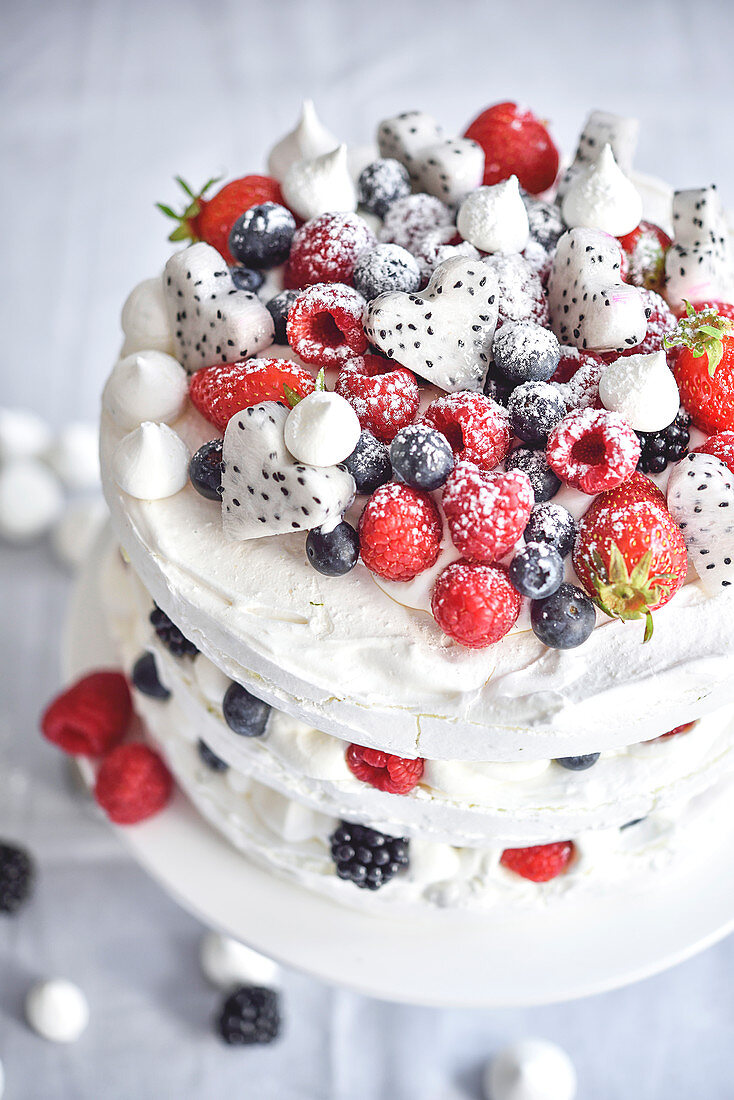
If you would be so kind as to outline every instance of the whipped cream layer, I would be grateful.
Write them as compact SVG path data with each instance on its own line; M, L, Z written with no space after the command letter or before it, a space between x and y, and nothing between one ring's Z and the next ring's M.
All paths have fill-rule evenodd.
M637 745L603 754L593 768L583 773L569 771L549 760L505 763L428 761L420 784L407 795L386 794L355 778L346 765L344 742L278 712L272 712L266 737L251 739L235 735L224 722L221 704L230 680L200 653L194 660L174 657L158 639L149 621L152 599L112 544L106 552L98 588L110 631L117 644L124 667L128 670L144 649L154 652L161 680L172 693L175 709L164 703L155 708L155 730L166 732L174 723L178 734L195 744L199 737L239 775L257 780L313 810L391 831L466 846L481 846L490 841L519 844L560 839L585 831L622 825L688 799L734 769L734 707L702 720L692 731L663 741Z

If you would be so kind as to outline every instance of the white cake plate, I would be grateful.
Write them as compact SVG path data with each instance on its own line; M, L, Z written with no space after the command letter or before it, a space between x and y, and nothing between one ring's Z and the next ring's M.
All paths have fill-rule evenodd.
M268 956L325 980L380 998L423 1005L500 1007L536 1005L575 998L615 988L661 971L716 942L734 928L734 851L726 835L703 851L698 864L684 875L658 871L648 892L617 891L578 898L575 905L549 906L504 917L499 912L482 915L443 910L417 919L386 919L348 909L257 868L213 830L179 791L167 810L146 823L117 830L135 858L178 902L208 926L221 930ZM64 648L64 672L70 680L95 667L115 666L116 656L95 597L95 553L79 578L70 609ZM82 765L86 779L91 780L90 765Z

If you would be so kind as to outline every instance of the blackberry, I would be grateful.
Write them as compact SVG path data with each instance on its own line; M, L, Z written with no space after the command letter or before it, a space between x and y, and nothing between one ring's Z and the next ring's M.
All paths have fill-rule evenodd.
M358 258L353 270L353 286L369 302L384 292L399 291L410 293L417 291L421 284L421 274L416 260L407 250L395 244L379 244L374 248L363 253Z
M223 772L228 770L228 764L216 755L203 740L199 739L197 746L197 750L200 758L205 765L211 770L217 772Z
M560 758L556 758L555 762L565 769L573 771L581 771L586 770L596 764L601 754L597 753Z
M409 865L409 839L389 836L369 827L342 821L331 837L331 854L336 866L336 873L340 878L352 881L358 887L376 890L392 879L394 875L405 871Z
M189 466L189 477L192 484L198 493L208 499L221 501L221 484L223 440L217 439L203 444L191 458Z
M237 218L232 227L228 241L230 252L239 263L249 268L272 268L285 262L288 258L296 225L293 214L282 205L272 202L266 202L250 208Z
M399 430L391 443L389 453L392 466L397 480L411 487L428 491L435 490L444 484L454 467L454 454L445 435L425 424L411 424Z
M159 639L174 657L195 656L198 652L197 647L185 638L181 631L156 604L150 614L149 619Z
M347 457L344 464L355 480L357 494L369 495L392 478L392 468L387 446L376 438L369 430L363 430L351 455Z
M10 844L0 843L0 913L13 914L25 903L31 893L35 877L35 866L30 856L25 850Z
M396 201L411 194L411 183L409 173L402 163L392 158L380 158L365 166L360 175L357 184L360 204L367 210L381 218L385 216L390 206Z
M274 324L274 343L284 345L288 344L286 327L288 315L291 307L302 291L297 289L287 289L278 293L265 304L272 317Z
M264 281L264 276L262 271L257 270L243 266L235 266L230 269L233 282L237 289L255 292L261 287Z
M146 650L136 661L132 669L131 678L136 689L147 696L165 701L170 697L171 693L161 682L158 675L154 654Z
M310 530L306 542L306 551L309 562L317 571L326 576L340 576L349 572L356 565L359 555L359 538L356 530L348 523L343 521L327 533L318 528Z
M243 985L230 992L223 1003L216 1022L218 1031L224 1042L230 1045L250 1045L270 1043L278 1037L281 1024L278 993L274 990L259 986Z
M561 486L561 481L549 466L545 450L526 447L519 447L510 453L506 461L506 470L520 470L528 475L532 485L536 503L548 501L557 493Z
M257 737L261 736L265 733L270 714L271 708L268 704L257 698L236 682L232 682L225 693L223 701L223 715L230 729L240 736Z
M648 433L637 432L642 451L636 468L647 474L661 473L670 462L677 462L686 455L690 441L690 416L682 409L671 424L661 431Z

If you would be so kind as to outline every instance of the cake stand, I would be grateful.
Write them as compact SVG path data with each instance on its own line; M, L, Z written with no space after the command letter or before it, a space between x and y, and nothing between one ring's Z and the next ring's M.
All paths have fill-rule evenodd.
M133 857L183 906L203 922L285 964L368 995L422 1005L471 1007L526 1006L561 1001L611 989L656 973L709 946L734 929L734 852L727 836L714 837L696 865L682 873L657 871L653 890L624 889L575 898L573 904L550 905L504 917L500 911L481 915L449 910L398 919L359 913L267 873L247 860L206 823L180 791L164 812L147 822L117 830ZM96 574L110 534L104 534L79 575L66 624L63 659L65 676L72 680L93 667L115 666L116 657L96 596ZM81 764L86 781L93 779L90 765Z

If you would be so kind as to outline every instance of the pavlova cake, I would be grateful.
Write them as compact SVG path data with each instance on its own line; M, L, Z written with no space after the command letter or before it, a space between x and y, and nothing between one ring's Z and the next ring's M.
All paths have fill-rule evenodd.
M97 589L123 670L92 673L55 701L44 716L44 733L64 749L98 759L96 797L115 822L133 823L164 807L174 781L249 859L345 902L483 907L557 897L591 882L618 884L688 857L727 805L734 755L734 299L728 230L714 186L673 192L633 173L637 121L597 111L588 116L573 160L563 169L548 130L531 112L505 102L483 111L458 138L425 113L410 111L379 123L375 147L349 149L327 132L308 103L296 128L270 151L267 176L250 175L187 194L170 239L184 242L158 274L135 287L123 308L124 345L102 396L101 464L113 535L99 554Z

